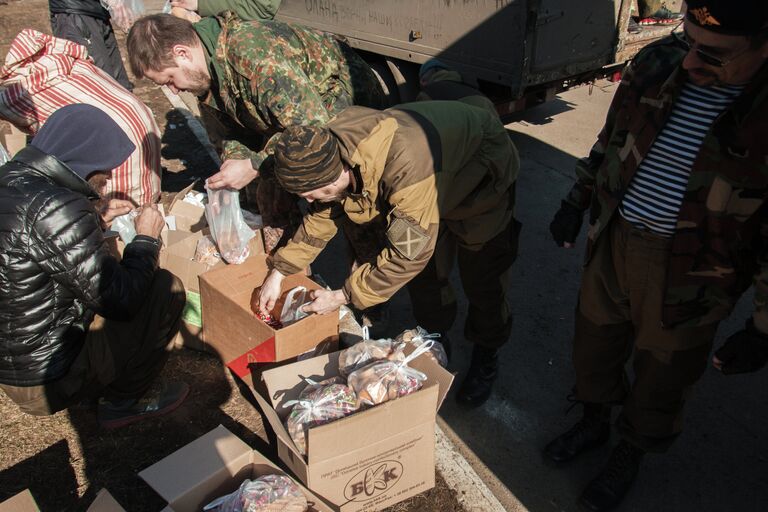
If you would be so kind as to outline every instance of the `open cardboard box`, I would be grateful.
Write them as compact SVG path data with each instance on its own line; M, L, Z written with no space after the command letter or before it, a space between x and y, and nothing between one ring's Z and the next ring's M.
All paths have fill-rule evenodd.
M0 512L41 512L36 502L29 489L27 489L0 503Z
M306 385L305 378L318 381L337 376L339 351L262 372L262 378L268 394L267 399L257 391L254 395L277 437L278 456L306 486L332 504L335 510L343 512L379 510L432 488L435 484L435 465L434 460L436 415L455 377L427 356L419 356L408 365L427 374L427 379L422 388L413 394L375 406L327 424L310 428L307 434L307 456L302 456L287 431L284 422L291 410L283 405L290 400L295 400Z
M169 504L163 512L199 512L207 504L219 497L234 492L246 478L252 479L269 474L288 475L262 455L252 449L240 439L221 425L139 473L140 477L148 483ZM316 496L297 482L310 505L309 512L328 512L332 510Z
M216 351L231 370L241 378L250 374L250 363L285 361L322 345L336 345L338 341L338 330L339 320L337 312L324 315L313 314L281 329L274 329L257 317L252 311L250 305L253 291L261 285L268 272L267 255L253 255L240 265L230 265L207 272L200 276L200 288L202 308L203 338L206 346ZM286 276L283 282L283 293L297 286L303 286L309 290L320 289L319 285L302 273Z

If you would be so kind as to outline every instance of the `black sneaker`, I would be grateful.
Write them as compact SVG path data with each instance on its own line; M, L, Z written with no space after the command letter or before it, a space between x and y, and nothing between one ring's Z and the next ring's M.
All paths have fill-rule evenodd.
M487 401L491 394L493 384L496 379L498 372L498 351L475 345L472 354L472 360L468 373L459 390L456 396L456 400L459 405L471 408L478 407Z
M138 421L166 414L176 409L184 400L189 392L189 386L183 382L169 382L161 381L140 399L116 400L111 401L104 399L100 400L97 414L99 423L103 428L110 429L119 428Z
M587 485L582 493L579 501L581 505L592 511L601 512L612 510L620 504L637 476L642 458L646 452L622 439L614 449L606 465L598 475Z
M610 407L594 404L585 404L584 417L569 430L546 445L543 451L546 457L556 463L564 463L574 459L583 452L597 448L605 444L610 439ZM606 409L602 412L600 408Z

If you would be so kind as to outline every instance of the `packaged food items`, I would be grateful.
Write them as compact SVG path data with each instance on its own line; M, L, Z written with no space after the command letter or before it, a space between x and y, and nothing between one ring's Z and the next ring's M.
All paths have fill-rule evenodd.
M306 434L309 428L331 422L353 413L358 409L357 397L350 387L344 384L342 379L337 377L317 383L308 380L308 385L300 394L297 400L292 400L285 403L284 407L293 407L285 422L288 432L302 455L307 453L307 438Z
M203 511L230 512L303 512L308 510L308 503L304 494L295 482L287 476L274 474L262 476L254 480L246 479L235 492L216 499L204 507Z
M343 377L347 377L353 372L374 361L386 359L393 353L393 341L388 339L369 340L363 340L348 348L343 350L339 354L339 372Z
M205 236L197 242L195 254L193 260L210 266L214 266L222 260L215 243L209 236Z
M238 191L226 189L217 189L213 190L206 187L208 198L208 203L205 207L205 216L211 231L211 236L218 246L220 255L229 264L240 264L250 255L248 243L256 235L245 223L240 206Z
M418 325L416 328L404 331L395 338L395 342L400 342L409 344L415 348L419 347L430 340L433 342L430 349L426 354L433 359L436 363L445 368L448 363L448 358L444 345L437 340L442 336L438 333L430 333Z
M348 378L348 383L357 396L361 404L373 406L410 394L420 389L427 378L425 374L408 366L408 363L424 353L430 350L433 340L422 345L408 356L399 361L385 360L372 363L351 373Z

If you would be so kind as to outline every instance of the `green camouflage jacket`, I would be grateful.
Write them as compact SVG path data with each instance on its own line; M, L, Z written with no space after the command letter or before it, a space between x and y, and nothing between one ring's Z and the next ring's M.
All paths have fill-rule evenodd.
M756 310L754 316L755 324L762 332L768 332L768 179L768 65L764 67L739 97L716 120L706 137L692 168L671 244L662 317L663 324L668 327L708 324L725 318L744 291L754 282ZM686 80L686 75L681 66L685 51L668 39L650 45L641 51L626 70L609 110L606 123L588 157L579 162L576 169L577 182L565 200L582 209L590 208L587 254L588 262L593 247L614 215L640 163L663 127Z
M254 169L258 169L272 151L280 132L292 125L324 124L347 107L354 104L380 108L384 107L384 95L377 79L365 62L348 46L331 35L300 26L272 20L243 21L230 12L219 17L203 19L194 26L206 51L212 79L211 91L203 101L209 111L204 114L206 125L214 124L212 131L223 134L222 159L251 159Z

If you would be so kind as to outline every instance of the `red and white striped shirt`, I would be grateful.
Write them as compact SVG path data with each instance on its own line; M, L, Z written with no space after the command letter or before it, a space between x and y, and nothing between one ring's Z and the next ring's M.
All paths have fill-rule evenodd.
M109 197L132 200L139 205L157 201L160 194L161 169L160 158L160 131L149 108L138 98L118 84L115 80L93 64L84 46L26 28L14 39L0 73L0 118L4 119L33 136L53 112L66 105L77 103L90 104L104 111L121 127L137 148L123 164L113 170L106 191Z

